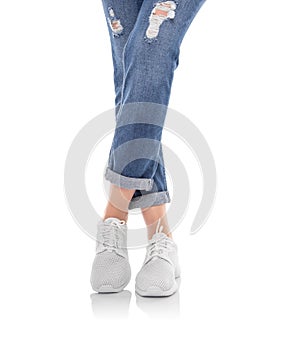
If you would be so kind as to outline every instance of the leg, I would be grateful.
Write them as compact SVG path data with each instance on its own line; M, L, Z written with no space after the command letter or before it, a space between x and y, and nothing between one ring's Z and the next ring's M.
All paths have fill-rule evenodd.
M149 241L150 240L156 231L156 227L160 219L160 225L164 226L163 227L163 232L170 238L172 238L172 234L169 227L166 212L166 204L161 204L163 205L154 206L142 209L142 214L147 227L148 237Z
M142 296L169 296L177 291L180 274L180 269L178 260L177 247L171 236L166 217L165 204L161 205L160 194L165 190L165 176L157 178L156 174L162 159L161 138L166 109L161 107L168 105L174 71L178 64L179 47L185 33L204 0L182 0L181 2L169 1L154 4L150 0L143 3L136 24L127 43L124 53L124 67L125 71L122 95L122 104L117 117L117 126L110 155L109 164L106 175L111 182L122 183L123 187L128 188L135 187L141 194L141 201L134 202L142 209L143 216L148 228L149 242L144 263L136 278L136 292ZM131 142L137 139L144 139L143 143ZM144 105L138 102L150 102ZM146 22L149 15L149 24Z
M110 195L109 200L106 207L103 219L104 220L108 218L113 217L126 221L128 220L128 209L130 201L135 191L136 190L130 190L118 187L116 185L112 184L111 183L110 190Z
M115 105L115 113L118 114L121 101L123 78L123 51L129 36L133 28L143 1L144 0L136 0L128 2L123 0L102 0L103 7L108 29L111 45L112 58L114 73ZM128 209L130 202L135 190L130 190L111 184L110 191L109 200L106 207L103 219L114 217L127 221L128 217Z
M205 0L179 0L154 3L153 0L143 1L135 24L129 36L123 52L123 63L124 75L120 108L116 117L116 127L105 176L110 182L124 188L136 190L128 209L150 207L163 204L171 201L167 189L161 143L162 131L165 120L167 106L169 101L174 72L178 65L180 45L185 34L194 17Z
M123 66L123 52L129 37L134 27L143 2L143 0L135 0L130 2L113 0L102 0L105 15L109 33L111 45L114 73L115 99L115 112L117 117L122 100L122 92L124 71ZM154 176L155 184L159 184L156 189L155 185L151 191L143 191L136 189L133 194L132 199L129 204L129 210L145 204L149 199L150 204L153 197L153 193L160 192L154 204L169 202L170 200L169 194L167 188L164 170L163 166L158 165ZM144 201L142 204L139 200ZM163 157L161 153L159 157ZM145 197L141 196L145 193Z

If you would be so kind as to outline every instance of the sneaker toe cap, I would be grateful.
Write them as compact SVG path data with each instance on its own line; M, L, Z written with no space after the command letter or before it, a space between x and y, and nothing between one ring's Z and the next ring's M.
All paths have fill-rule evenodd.
M136 278L136 284L139 289L144 290L149 290L158 289L163 291L167 291L173 286L175 279L174 269L172 265L166 261L162 259L158 259L150 262L143 266L141 270L138 274Z
M117 289L125 285L129 282L131 274L130 266L127 259L123 257L118 255L114 252L102 252L104 253L97 254L94 260L92 268L91 277L91 282L93 289L97 291L101 291L105 288L110 287Z

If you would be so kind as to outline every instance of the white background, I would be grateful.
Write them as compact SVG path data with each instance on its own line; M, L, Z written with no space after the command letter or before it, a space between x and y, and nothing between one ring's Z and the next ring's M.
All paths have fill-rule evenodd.
M192 193L189 212L174 234L179 247L182 270L181 290L173 299L137 304L134 289L134 277L141 265L145 251L141 249L129 251L133 275L127 290L132 293L130 305L126 305L128 293L123 294L124 304L115 299L92 300L89 276L94 253L94 241L82 232L71 216L64 197L63 176L66 155L73 138L90 119L114 106L113 73L109 39L101 2L93 0L19 1L0 2L1 115L0 143L1 157L1 243L0 247L1 289L1 349L90 349L97 348L140 349L149 348L230 349L280 349L281 304L280 268L281 264L280 247L281 240L280 209L281 186L280 155L281 144L280 133L280 14L278 1L208 0L201 9L183 40L179 67L175 72L170 107L189 117L203 133L214 154L218 175L217 197L210 219L195 236L189 236L189 229L200 198L200 172L191 154L186 165L191 181ZM89 166L87 181L90 190L103 184L102 179L92 176L92 184L89 178L93 162ZM101 214L106 200L89 193L94 205ZM103 149L97 169L101 169L105 164L109 139ZM129 225L140 224L142 219L137 214L129 219ZM185 154L185 145L178 141L175 147ZM169 135L164 134L163 141L169 146ZM117 318L127 312L127 318Z

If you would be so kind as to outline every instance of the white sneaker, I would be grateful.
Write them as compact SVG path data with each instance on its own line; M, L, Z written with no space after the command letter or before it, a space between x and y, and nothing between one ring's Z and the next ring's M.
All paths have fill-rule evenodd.
M174 241L161 231L163 227L161 226L159 233L158 230L159 222L156 231L156 232L148 243L146 255L143 265L136 277L136 292L142 296L169 296L173 294L177 291L178 287L177 281L180 276L180 269L178 260L177 247Z
M125 221L114 218L106 218L108 219L99 221L98 226L96 246L96 255L92 266L91 277L91 284L93 289L98 292L103 293L118 292L123 290L129 282L131 277L131 271L128 258L127 245L127 225Z

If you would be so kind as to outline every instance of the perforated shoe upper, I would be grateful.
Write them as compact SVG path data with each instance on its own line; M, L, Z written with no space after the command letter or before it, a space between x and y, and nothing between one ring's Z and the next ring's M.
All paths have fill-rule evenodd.
M146 292L150 289L158 289L163 292L172 290L175 284L175 279L180 276L180 271L177 251L177 247L174 241L165 234L156 230L156 232L148 243L145 259L143 265L136 278L136 288L140 291Z
M94 290L99 291L105 291L110 292L122 290L129 282L131 275L131 271L128 259L128 255L126 245L127 226L125 222L116 218L109 218L104 221L100 221L98 224L97 240L96 245L96 255L93 263L91 277L91 283Z

